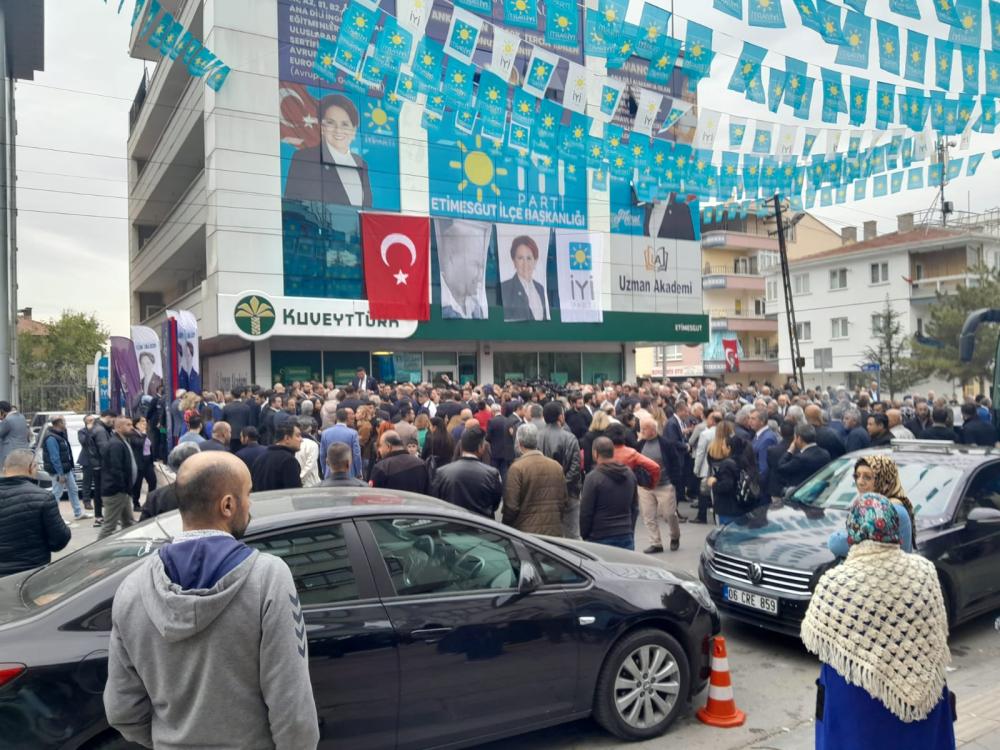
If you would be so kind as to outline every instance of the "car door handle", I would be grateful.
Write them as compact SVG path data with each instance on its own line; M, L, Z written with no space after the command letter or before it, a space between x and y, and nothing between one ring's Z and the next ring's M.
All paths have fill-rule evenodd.
M436 626L432 626L411 631L410 635L413 640L423 640L429 642L435 642L442 639L454 629L450 627Z

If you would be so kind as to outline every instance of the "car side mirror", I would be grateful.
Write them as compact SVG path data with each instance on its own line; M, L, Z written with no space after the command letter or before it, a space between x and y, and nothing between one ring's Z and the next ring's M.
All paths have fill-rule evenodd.
M531 593L541 587L542 581L540 574L538 570L532 562L523 562L521 566L517 588L518 594L523 596Z
M1000 524L1000 510L993 508L977 507L971 510L967 518L967 522L973 524Z

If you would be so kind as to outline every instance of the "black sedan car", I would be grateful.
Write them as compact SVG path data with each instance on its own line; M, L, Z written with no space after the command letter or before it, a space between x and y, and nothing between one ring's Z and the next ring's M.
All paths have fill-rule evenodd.
M671 571L652 558L611 547L529 536L430 498L385 490L347 489L263 493L253 496L252 519L245 542L283 559L291 570L306 614L311 670L323 748L450 748L467 746L590 715L621 739L643 739L661 734L708 681L708 642L719 630L719 616L702 583ZM40 570L0 579L0 733L3 748L108 750L129 747L107 724L102 705L113 594L125 576L181 529L179 516L172 512L90 545Z
M888 451L865 450L849 454L832 462L788 495L786 500L758 510L708 535L698 571L720 609L734 618L773 630L797 636L813 590L823 572L840 562L827 548L829 535L845 528L846 512L857 493L852 474L858 457L876 452L889 453L898 466L902 483L916 513L917 552L933 562L938 570L951 626L1000 607L1000 455L990 449L957 446L944 441L899 441Z

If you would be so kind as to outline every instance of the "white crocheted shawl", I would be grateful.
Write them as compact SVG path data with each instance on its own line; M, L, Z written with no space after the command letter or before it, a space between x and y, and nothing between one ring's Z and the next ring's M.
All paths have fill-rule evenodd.
M905 553L896 545L864 541L852 546L844 564L825 572L816 586L801 628L801 638L807 649L831 667L849 683L865 690L902 721L911 722L925 719L941 698L949 661L947 616L937 575L932 563L918 555Z

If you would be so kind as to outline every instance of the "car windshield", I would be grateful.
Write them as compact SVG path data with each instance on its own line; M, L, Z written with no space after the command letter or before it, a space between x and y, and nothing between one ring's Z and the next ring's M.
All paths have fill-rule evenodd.
M160 526L154 520L131 528L104 540L95 542L40 569L28 577L23 583L20 594L23 604L30 610L42 609L61 601L127 567L157 550L166 540L165 530L171 536L181 531L179 514L174 513L160 519Z
M925 525L947 514L949 502L963 474L963 469L942 463L910 460L904 463L897 461L900 478L906 494L913 506L919 525ZM842 458L832 462L800 487L792 496L792 500L816 507L847 510L858 494L853 475L856 458Z

